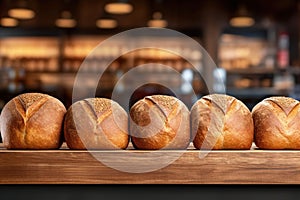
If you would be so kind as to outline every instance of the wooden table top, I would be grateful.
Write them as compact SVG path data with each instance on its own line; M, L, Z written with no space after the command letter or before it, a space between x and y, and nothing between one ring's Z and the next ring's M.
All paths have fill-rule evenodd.
M191 148L187 150L144 151L138 150L106 151L97 150L93 151L77 150L70 150L64 144L61 149L55 150L7 150L0 144L0 184L34 184L38 183L53 184L57 183L78 184L300 184L300 151L286 150L260 150L253 148L250 150L226 150L205 152ZM208 153L202 158L200 153ZM164 167L158 167L168 162ZM158 169L151 170L153 167Z

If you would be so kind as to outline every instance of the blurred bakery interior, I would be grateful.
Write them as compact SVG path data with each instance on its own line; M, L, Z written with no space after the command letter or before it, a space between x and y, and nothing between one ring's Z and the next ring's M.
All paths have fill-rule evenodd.
M135 87L135 78L144 79L146 83L154 83L169 82L177 96L190 108L196 99L211 92L225 92L240 99L251 109L256 103L269 96L282 95L300 99L300 0L280 0L276 1L244 0L130 0L54 0L50 1L34 0L0 0L0 110L12 97L25 92L41 92L49 94L58 98L68 107L72 102L73 84L77 73L83 62L88 63L87 67L83 70L87 86L91 76L98 70L103 70L103 74L99 79L99 83L95 93L96 97L104 97L111 98L113 91L117 91L120 102L123 95L129 92L129 88ZM166 28L178 31L192 38L200 44L205 49L198 49L181 46L182 42L171 36L152 35L134 38L138 41L144 41L181 52L182 56L160 49L146 48L137 50L121 55L122 50L129 48L126 43L106 46L102 45L100 49L94 50L104 40L123 31L143 27ZM169 93L168 88L163 85L148 84L137 90L138 96L157 93ZM139 69L134 76L120 82L122 76L134 68L149 63L146 67ZM207 60L212 59L218 68L208 67ZM86 88L78 98L83 98L90 92ZM110 59L114 59L107 69L104 63ZM205 51L209 54L210 58L207 58ZM118 102L123 106L127 103Z

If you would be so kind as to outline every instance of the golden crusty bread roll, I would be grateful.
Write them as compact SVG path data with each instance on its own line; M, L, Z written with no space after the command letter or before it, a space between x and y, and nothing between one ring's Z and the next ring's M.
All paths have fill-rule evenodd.
M189 111L185 105L180 100L176 98L171 96L161 95L154 95L150 96L147 96L142 99L138 101L131 107L130 112L130 132L132 140L133 146L138 149L152 150L165 149L184 149L189 145L190 141L190 132Z
M252 110L252 114L254 122L255 128L255 134L254 139L256 146L262 149L300 149L300 108L299 101L288 97L271 97L265 99L257 104Z
M250 149L252 145L254 132L253 121L250 110L240 101L231 96L220 94L211 94L203 97L196 102L191 109L191 119L193 143L195 148L200 149Z
M65 140L67 144L70 149L105 149L109 150L118 149L126 149L128 145L129 141L128 126L128 116L125 110L116 102L112 100L104 98L90 98L83 100L79 101L70 106L65 117L64 126L64 134Z
M62 143L62 127L64 116L66 110L63 104L57 99L46 94L34 93L26 93L18 96L9 101L4 107L1 114L1 133L4 145L7 149L56 149L60 147Z

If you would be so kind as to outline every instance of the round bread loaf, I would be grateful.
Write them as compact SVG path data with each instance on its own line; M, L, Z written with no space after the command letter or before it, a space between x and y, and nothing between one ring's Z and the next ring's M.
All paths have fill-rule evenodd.
M256 146L262 149L300 149L300 108L299 101L288 97L271 97L265 99L259 103L253 108L252 113L255 129L255 135L254 139Z
M252 145L254 132L253 120L249 109L239 100L231 96L220 94L211 94L203 97L196 102L191 109L192 134L194 147L198 149L250 149Z
M65 117L64 126L64 134L65 140L67 144L70 149L105 149L109 150L118 149L126 149L128 145L129 141L128 126L128 116L125 110L116 102L112 100L104 98L90 98L83 100L79 101L70 106Z
M63 104L57 99L46 94L34 93L26 93L18 96L9 101L4 107L1 114L1 133L4 145L7 149L56 149L60 147L62 143L62 126L64 117L66 110Z
M153 150L164 149L184 149L189 145L190 141L190 132L189 111L182 101L176 98L171 96L161 95L155 95L151 96L147 96L140 100L135 103L130 110L130 132L132 140L133 146L137 149Z

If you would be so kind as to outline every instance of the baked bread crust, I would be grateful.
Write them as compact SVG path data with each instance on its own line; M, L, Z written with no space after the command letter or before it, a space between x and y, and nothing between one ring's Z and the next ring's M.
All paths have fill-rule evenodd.
M232 96L220 94L211 94L203 97L196 102L191 109L191 120L193 143L194 147L198 149L250 149L253 141L254 129L251 113L247 107L240 101Z
M255 130L255 137L254 139L256 146L262 149L300 149L300 108L299 101L288 97L271 97L265 99L259 103L254 107L252 111L252 115L254 120Z
M64 116L66 110L63 104L57 99L46 94L34 93L26 93L18 96L9 101L4 107L1 114L1 134L4 145L7 149L56 149L60 147L63 141L62 134L62 127Z
M190 141L190 132L189 111L185 105L178 99L172 96L162 95L153 95L151 96L147 96L134 104L130 110L130 132L132 140L133 146L137 149L153 150L164 149L184 149L189 145Z
M109 150L118 149L126 149L128 145L129 141L128 126L128 116L126 112L119 104L112 100L104 98L90 98L88 99L82 100L75 103L68 109L65 119L64 124L64 136L67 144L70 149L105 149Z

